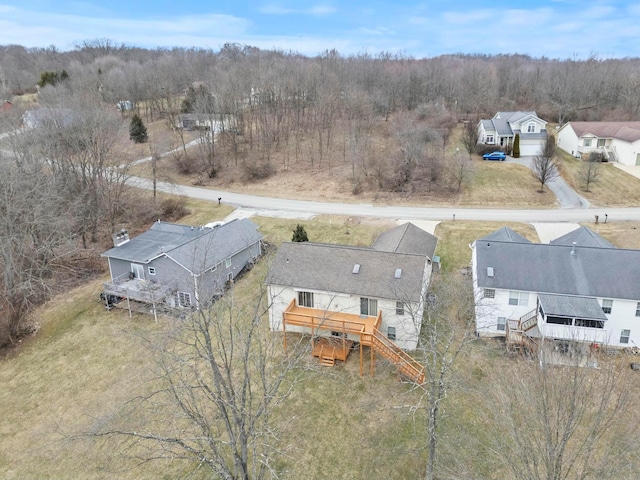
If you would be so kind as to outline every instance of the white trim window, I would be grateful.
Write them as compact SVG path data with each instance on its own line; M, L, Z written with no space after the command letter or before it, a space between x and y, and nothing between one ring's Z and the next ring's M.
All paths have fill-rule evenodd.
M191 307L191 294L187 292L182 292L178 291L177 294L178 303L180 307Z
M506 317L499 317L497 318L497 322L496 329L499 331L506 331Z
M486 144L494 144L494 136L492 135L487 135L486 138Z
M602 309L605 314L610 314L612 313L612 309L613 301L612 299L603 299L602 302Z
M315 307L314 306L314 296L313 292L301 291L299 292L298 293L298 305L301 306L311 308Z
M156 275L156 271L155 267L148 267L148 271L149 275Z
M396 315L404 315L405 313L405 306L404 302L397 301L396 304Z
M495 299L495 289L487 288L485 288L483 292L483 298Z
M377 301L376 299L367 298L365 297L361 297L360 302L360 314L364 316L377 316L378 312Z
M387 331L387 338L390 340L396 340L396 327L394 326L388 326Z
M621 330L620 343L623 344L627 344L629 343L630 335L630 330L628 329L623 329L625 330Z
M227 258L225 261L225 267L227 268L231 267L231 258Z
M591 147L591 143L592 139L590 138L584 138L583 141L583 145L586 147Z
M635 315L636 317L640 317L640 302L637 302L636 310Z
M509 305L520 306L527 306L529 298L529 292L510 291L509 296Z
M527 133L535 133L535 124L534 122L530 122L527 126Z

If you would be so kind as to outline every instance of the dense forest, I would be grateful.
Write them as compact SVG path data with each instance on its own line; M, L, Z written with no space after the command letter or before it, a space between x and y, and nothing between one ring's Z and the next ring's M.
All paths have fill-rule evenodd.
M2 139L0 175L0 258L2 269L0 345L12 342L27 328L21 323L25 312L63 286L69 278L82 278L100 269L94 251L86 252L91 245L120 225L136 220L141 223L163 215L162 205L127 187L128 168L115 152L133 112L147 124L162 120L179 140L178 144L150 146L152 156L176 148L179 170L211 178L226 170L238 171L242 181L260 179L299 163L314 171L340 163L355 195L366 188L393 191L460 191L467 168L444 162L446 145L454 128L464 122L470 125L499 111L532 110L549 122L561 124L570 120L638 120L640 113L640 59L579 59L560 60L514 55L451 55L420 59L390 53L346 55L331 50L312 58L288 52L227 43L218 51L202 49L140 49L101 39L86 42L67 52L52 47L28 49L17 45L0 46L0 101L11 101L15 108L0 115L2 132L13 132ZM220 134L215 138L203 131L198 155L187 154L183 132L175 127L178 114L188 112L219 121ZM17 130L22 113L36 106L50 110L52 119L45 127ZM135 110L115 108L119 101Z

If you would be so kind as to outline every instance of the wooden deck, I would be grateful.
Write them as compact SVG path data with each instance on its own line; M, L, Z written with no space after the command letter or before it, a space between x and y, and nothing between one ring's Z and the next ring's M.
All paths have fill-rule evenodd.
M346 361L348 357L354 342L341 338L336 338L320 337L315 343L312 350L312 356L319 358L321 365L328 366L334 366L336 361Z
M382 321L382 314L380 310L376 317L323 310L298 306L294 298L283 312L284 347L286 352L286 325L292 325L305 327L311 329L312 354L322 359L323 347L315 345L329 340L324 337L316 338L320 330L358 336L360 355L360 374L363 375L363 346L369 346L371 355L370 370L373 376L374 364L374 352L378 353L395 365L399 373L412 381L420 384L424 382L424 367L380 332L379 328ZM343 360L336 355L344 356L344 362L348 355L346 338L338 341L342 343L342 347L336 349L331 365L335 364L335 360ZM324 364L329 365L329 359Z

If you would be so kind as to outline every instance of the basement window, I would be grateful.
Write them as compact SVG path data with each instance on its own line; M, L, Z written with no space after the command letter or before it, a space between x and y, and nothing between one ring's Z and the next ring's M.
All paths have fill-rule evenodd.
M506 329L506 317L499 317L498 316L496 329L499 331L505 331Z

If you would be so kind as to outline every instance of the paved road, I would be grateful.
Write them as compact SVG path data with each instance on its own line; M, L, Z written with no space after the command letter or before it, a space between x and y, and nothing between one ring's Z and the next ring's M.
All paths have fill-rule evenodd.
M221 197L223 203L242 208L302 213L307 214L330 214L351 216L425 220L479 220L533 222L585 222L594 221L594 215L599 215L602 220L607 212L609 221L633 220L640 221L640 208L610 208L606 209L584 208L569 208L534 210L473 208L445 208L390 206L380 206L368 204L351 204L290 200L241 194L195 187L175 185L159 181L157 187L158 191L182 195L193 198L206 200L217 203L217 199ZM135 177L130 180L132 185L148 189L152 189L152 182L146 179Z

